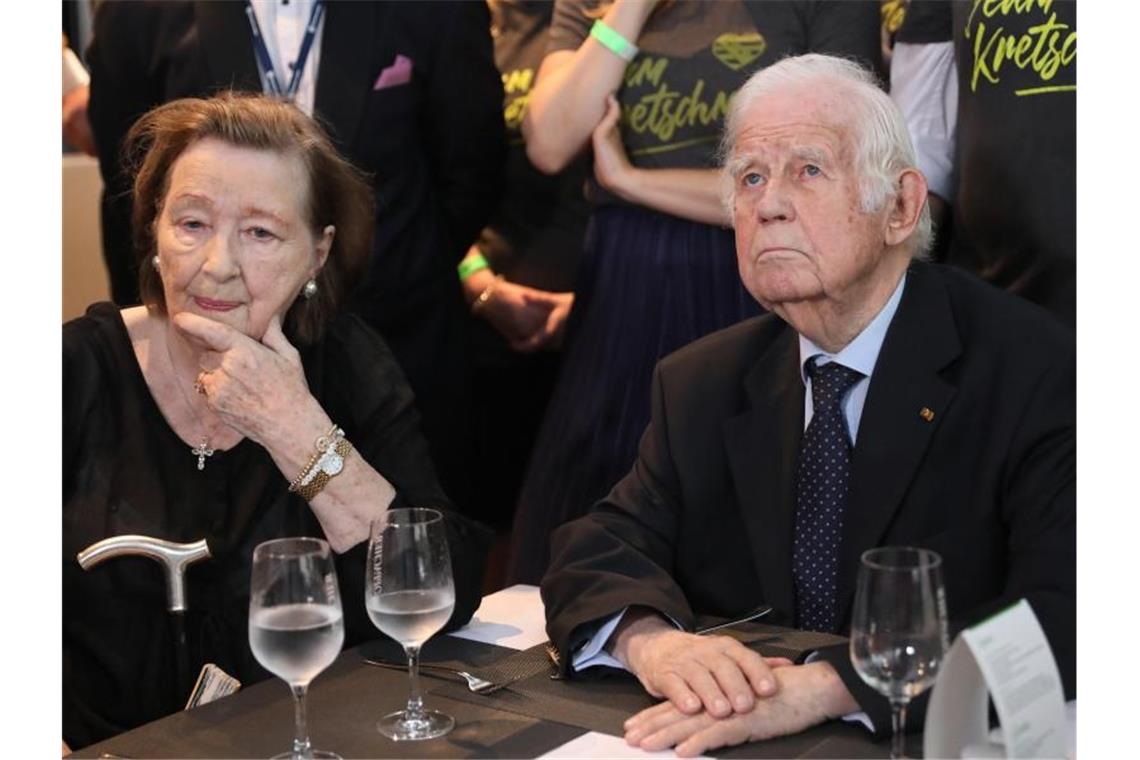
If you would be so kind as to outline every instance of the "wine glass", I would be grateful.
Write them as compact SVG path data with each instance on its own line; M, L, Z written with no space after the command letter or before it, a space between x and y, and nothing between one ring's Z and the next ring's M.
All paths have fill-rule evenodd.
M315 758L341 759L335 753L313 750L308 735L306 716L306 694L309 683L336 659L344 640L343 614L334 563L328 542L315 538L287 538L262 542L254 549L250 596L249 637L252 652L261 665L288 683L294 698L295 716L295 737L291 751L277 755L273 760L309 760Z
M882 547L862 553L854 604L850 642L850 655L855 668L863 680L890 700L892 715L892 758L903 758L906 712L909 702L933 684L941 661L948 647L945 600L941 571L941 557L933 551L910 547Z
M430 739L447 734L455 725L454 718L440 712L424 710L418 679L418 651L428 639L443 627L450 618L455 605L455 592L443 518L439 511L425 508L391 509L372 524L366 572L366 609L374 625L403 646L409 662L410 695L405 709L383 716L376 725L380 733L396 741Z

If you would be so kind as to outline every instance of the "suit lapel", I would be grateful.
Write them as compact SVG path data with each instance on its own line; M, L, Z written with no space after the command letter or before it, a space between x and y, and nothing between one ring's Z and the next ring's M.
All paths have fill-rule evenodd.
M852 461L852 485L844 522L844 535L839 574L839 621L847 621L861 553L880 544L956 391L939 373L960 354L961 348L947 293L930 268L918 263L910 268L900 305L884 339L863 410Z
M195 15L199 32L200 41L209 70L209 80L216 88L243 91L261 92L262 88L255 57L249 23L244 10L246 4L237 2L207 2L195 2Z
M753 557L766 602L774 606L778 617L772 622L791 624L794 596L791 562L794 511L792 495L793 475L802 432L804 391L798 368L798 342L796 332L785 325L782 332L756 362L743 380L750 404L749 410L724 422L724 440L740 509L753 551Z
M328 3L322 38L321 54L315 98L315 111L331 129L333 139L341 150L349 152L356 139L362 115L380 65L375 60L380 40L376 32L379 27L378 13L385 11L385 3L340 2ZM387 66L392 61L386 61L381 64Z

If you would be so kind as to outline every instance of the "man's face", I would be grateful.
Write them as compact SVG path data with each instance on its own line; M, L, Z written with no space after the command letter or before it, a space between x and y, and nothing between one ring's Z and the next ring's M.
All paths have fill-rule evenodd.
M766 308L783 315L783 307L804 303L850 306L873 291L877 277L890 276L885 268L887 209L868 214L861 209L848 109L843 102L844 91L825 83L808 93L787 91L761 95L745 110L731 164L734 187L734 221L739 271L746 289Z

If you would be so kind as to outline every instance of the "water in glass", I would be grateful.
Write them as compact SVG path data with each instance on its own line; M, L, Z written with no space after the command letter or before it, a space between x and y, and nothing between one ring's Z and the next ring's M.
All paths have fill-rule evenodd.
M289 538L263 542L254 549L250 594L249 637L251 650L261 665L288 683L294 699L294 718L295 736L292 749L275 757L283 760L340 759L335 753L314 750L309 740L306 715L306 696L309 683L335 660L344 642L343 615L332 552L326 541L314 538Z
M454 609L455 594L443 516L438 510L414 508L391 510L373 523L368 553L366 587L366 609L374 625L403 646L409 662L410 695L405 709L384 716L377 723L378 732L396 741L432 739L448 733L454 726L454 719L446 714L424 709L418 678L418 660L420 647L447 623Z
M383 593L370 598L367 605L368 614L376 627L404 646L420 646L445 625L454 608L454 593L448 593L447 588L426 590L408 590Z

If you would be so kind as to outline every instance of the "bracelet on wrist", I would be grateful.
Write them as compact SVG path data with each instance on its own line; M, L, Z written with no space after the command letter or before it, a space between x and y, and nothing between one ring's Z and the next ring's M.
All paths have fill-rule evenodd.
M460 282L465 281L472 275L478 271L490 268L490 265L481 252L477 254L465 257L458 265L457 269Z
M496 275L494 279L479 295L472 303L471 308L471 313L476 316L486 305L490 300L494 293L496 287L503 279L502 275Z
M629 62L633 60L639 52L639 48L599 18L591 28L590 35L606 48L623 60Z
M309 502L324 489L330 480L343 470L344 464L353 447L345 437L342 429L335 425L327 434L317 438L315 442L315 452L308 463L290 484L288 490L296 493Z

